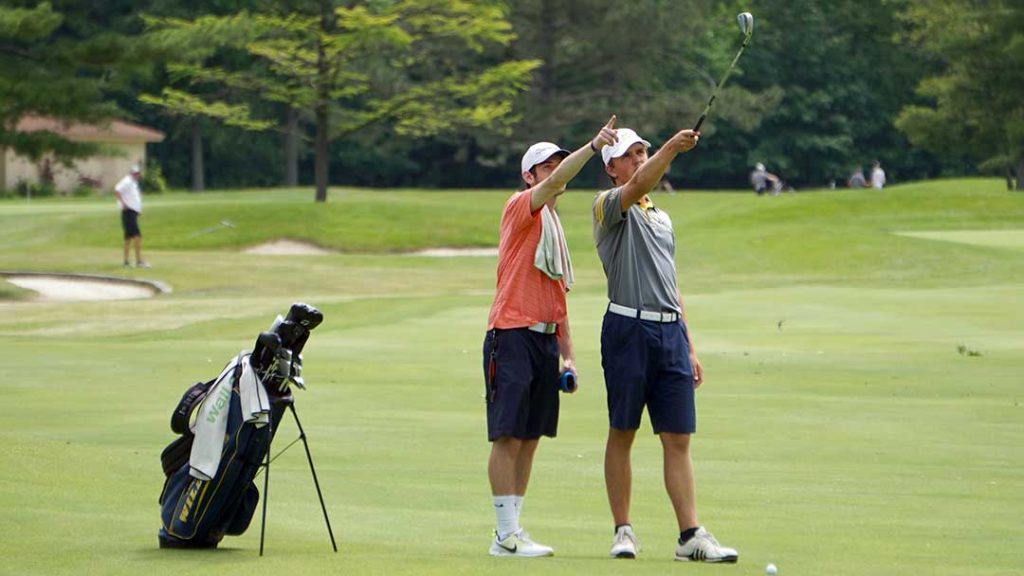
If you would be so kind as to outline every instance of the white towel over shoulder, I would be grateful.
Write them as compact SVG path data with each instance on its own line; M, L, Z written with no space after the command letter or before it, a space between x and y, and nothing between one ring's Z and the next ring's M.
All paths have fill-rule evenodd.
M558 214L546 205L541 208L542 229L541 235L535 255L534 266L553 279L562 281L565 291L569 292L574 282L574 278L571 261L563 229Z
M260 427L269 422L270 404L264 387L249 362L249 355L243 352L225 367L198 410L198 416L190 428L195 436L190 456L190 476L205 481L211 480L216 474L223 452L233 389L232 378L238 362L243 363L239 379L239 399L244 421Z

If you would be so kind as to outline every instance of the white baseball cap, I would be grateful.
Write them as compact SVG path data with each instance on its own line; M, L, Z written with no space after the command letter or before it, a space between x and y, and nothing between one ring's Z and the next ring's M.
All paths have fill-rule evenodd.
M521 165L521 172L528 172L535 166L547 160L556 154L561 153L567 156L571 153L550 142L539 142L530 146L522 158Z
M758 162L757 164L756 162L755 169L761 171L762 171L766 169L764 164L760 162Z
M141 169L139 165L138 164L134 164L130 169L131 173L141 173Z
M603 162L607 166L611 159L619 157L625 154L632 145L636 143L643 143L647 148L651 147L651 143L643 139L633 130L628 128L621 128L616 130L618 141L613 145L603 147L601 151Z

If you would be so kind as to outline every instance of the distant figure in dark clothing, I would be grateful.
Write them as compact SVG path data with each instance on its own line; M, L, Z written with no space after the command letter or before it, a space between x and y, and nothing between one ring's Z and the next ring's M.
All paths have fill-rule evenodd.
M848 180L847 186L851 188L863 188L868 186L867 182L862 169L858 167Z

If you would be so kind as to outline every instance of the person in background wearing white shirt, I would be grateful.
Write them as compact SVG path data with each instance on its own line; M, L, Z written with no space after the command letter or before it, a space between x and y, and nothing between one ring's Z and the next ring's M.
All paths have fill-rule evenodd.
M877 159L873 165L870 175L871 184L874 189L881 190L884 186L886 182L886 176L884 171L881 167L880 163Z
M115 187L115 192L121 211L121 219L124 232L124 267L130 267L129 254L130 246L134 246L136 266L140 268L147 268L151 266L141 258L141 246L142 236L138 224L138 218L142 211L142 205L141 190L139 184L141 177L141 169L139 165L133 165L128 175L121 179Z

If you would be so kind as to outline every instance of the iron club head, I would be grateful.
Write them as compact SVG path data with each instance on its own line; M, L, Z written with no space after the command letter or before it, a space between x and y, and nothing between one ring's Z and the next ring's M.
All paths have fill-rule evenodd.
M749 12L743 12L737 15L737 21L741 31L746 37L750 37L753 33L754 25L753 15Z

